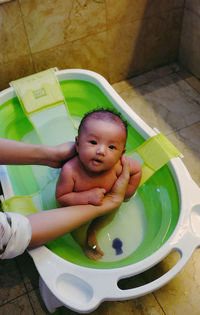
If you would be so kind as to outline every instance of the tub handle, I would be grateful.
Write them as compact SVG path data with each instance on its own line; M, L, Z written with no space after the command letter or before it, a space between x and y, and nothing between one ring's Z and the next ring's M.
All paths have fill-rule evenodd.
M174 250L179 252L181 257L177 263L167 272L159 278L149 283L133 289L123 290L118 287L118 281L120 280L120 276L116 277L117 271L113 271L110 276L108 275L106 283L104 277L99 277L93 287L94 292L93 297L84 304L79 306L72 303L72 305L68 304L68 308L69 307L81 313L90 312L96 309L99 305L101 303L106 300L118 300L131 299L139 297L152 292L160 288L166 284L171 280L178 274L188 261L192 255L193 252L200 242L196 238L193 233L186 231L177 242L172 245L171 250L174 251Z
M167 272L163 275L157 279L147 284L131 289L123 290L118 287L118 281L123 278L121 277L116 278L118 279L114 279L115 275L121 273L117 271L112 273L110 276L108 275L106 284L104 279L104 283L99 279L94 287L94 299L91 299L91 301L88 301L87 305L84 305L84 309L76 307L76 311L81 312L90 312L97 308L99 304L106 300L121 300L137 298L141 296L145 295L157 290L168 283L171 280L179 273L188 261L192 255L196 247L200 246L200 239L197 240L194 234L189 231L186 231L177 242L172 244L171 249L173 251L178 251L181 257L177 263ZM72 307L69 305L70 309Z
M82 313L92 312L94 310L105 300L123 300L136 298L152 292L158 289L166 284L179 273L188 261L196 247L200 246L200 238L196 237L193 231L187 229L177 236L176 239L170 247L170 251L178 251L181 256L176 265L159 278L147 284L145 284L139 287L126 290L123 290L118 287L118 281L124 278L129 278L132 274L124 275L124 269L100 270L80 268L76 269L75 265L65 262L65 265L58 265L58 259L54 260L55 255L46 248L38 248L29 252L34 260L37 266L39 272L49 290L49 294L53 296L46 300L52 301L56 298L54 305L49 305L45 303L50 312L54 311L56 307L63 305L77 312ZM53 257L52 258L50 263L52 271L51 276L50 278L46 266L41 262L46 261L45 252ZM48 293L46 290L44 292Z
M116 300L125 299L130 299L139 297L150 293L157 290L168 283L170 281L179 273L189 260L191 257L195 249L199 246L200 246L200 239L195 238L193 234L194 233L186 232L178 242L172 246L171 251L177 251L179 252L181 257L180 258L176 264L168 271L163 275L157 279L149 283L136 288L126 290L122 290L117 287L117 291L115 295Z
M73 300L67 299L63 300L66 307L68 307L74 311L81 313L86 313L94 311L103 301L108 300L114 301L115 300L120 301L118 300L133 299L148 294L158 289L166 284L176 276L186 264L190 258L197 245L194 241L194 237L191 233L186 233L178 243L173 246L172 250L178 251L181 255L180 259L175 266L174 266L167 272L159 278L149 283L133 289L123 290L118 287L118 281L124 277L117 276L120 272L112 270L111 274L107 273L106 279L100 276L94 277L94 280L89 280L90 276L88 272L88 284L90 281L90 288L86 288L86 295L79 305L78 300ZM66 295L67 298L67 292Z

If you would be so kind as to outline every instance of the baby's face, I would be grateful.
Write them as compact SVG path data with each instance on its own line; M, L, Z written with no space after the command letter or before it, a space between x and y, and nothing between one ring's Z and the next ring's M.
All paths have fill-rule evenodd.
M126 136L125 131L121 125L116 123L94 119L89 119L86 123L86 125L81 132L81 134L77 140L77 151L79 155L79 159L87 170L93 173L100 173L108 170L112 168L118 161L123 153L126 140Z

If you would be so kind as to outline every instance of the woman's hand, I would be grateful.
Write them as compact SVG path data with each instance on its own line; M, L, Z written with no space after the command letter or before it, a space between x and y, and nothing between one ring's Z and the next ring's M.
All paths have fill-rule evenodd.
M75 143L73 142L69 142L55 146L46 147L46 155L40 162L40 164L49 166L55 168L60 168L66 161L70 159L74 156L76 155Z
M122 156L122 160L121 158L123 168L121 173L111 190L105 197L103 200L102 204L103 210L102 208L101 212L102 215L115 209L119 207L123 201L129 181L130 177L130 167L129 163L125 157L126 156Z

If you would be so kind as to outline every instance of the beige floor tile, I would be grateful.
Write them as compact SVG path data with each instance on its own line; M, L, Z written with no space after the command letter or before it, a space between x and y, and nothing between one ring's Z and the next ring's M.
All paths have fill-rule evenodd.
M112 315L113 314L119 315L123 314L130 315L141 315L145 314L152 315L164 315L163 311L162 310L153 296L153 295L150 294L143 297L126 301L110 302L105 302L106 309L107 313L105 312L104 314ZM99 309L96 313L94 311L94 315L98 315L102 314Z
M145 74L142 74L140 75L127 80L123 80L119 82L115 83L112 85L115 90L119 93L121 93L128 90L128 89L132 89L139 86L144 84L148 82L148 79Z
M159 78L162 78L166 76L172 74L170 73L176 72L177 66L177 64L168 64L170 65L163 66L156 69L155 70Z
M1 305L9 301L18 297L26 292L24 284L19 272L19 271L16 265L15 260L5 260L1 261L0 262L0 305Z
M179 72L180 70L180 65L178 63L174 62L173 62L169 64L169 66L172 70L172 72Z
M152 294L150 294L143 297L126 301L115 301L109 302L111 301L103 302L98 308L98 309L88 314L93 315L145 315L164 315L164 313L161 308ZM80 313L74 312L64 307L60 309L59 310L59 315L77 315Z
M148 101L135 90L137 89L130 89L119 94L121 95L121 96L127 103L140 117L142 119L152 128L156 128L165 134L165 135L173 131L173 129L167 122L165 118L168 116L168 110L163 106L155 105Z
M117 82L112 85L115 90L119 93L120 93L129 89L135 88L150 82L153 80L155 80L159 79L176 72L179 71L179 67L177 63L173 63L162 67L159 67L156 69L140 75L134 77L126 80L123 80L119 82Z
M14 315L31 315L35 314L32 309L28 296L27 294L16 299L15 300L0 307L0 314L3 315L9 315L7 314ZM39 315L39 313L37 314Z
M153 293L162 309L164 314L175 315L189 314L194 315L199 315L200 305L199 295L200 291L199 280L200 250L196 250L191 258L187 264L176 277L171 280L168 284ZM161 262L150 270L146 271L144 274L145 279L150 282L164 274L174 266L179 258L178 253L172 253Z
M200 2L197 0L186 0L185 2L185 6L186 8L191 10L192 11L200 15Z
M200 92L200 80L192 76L190 77L187 79L186 78L186 82L192 86L199 94Z
M178 71L178 75L182 77L189 85L199 93L200 93L200 79L199 79L195 77L191 74L186 71L185 69L180 69L182 70Z
M187 264L177 276L165 286L159 290L154 293L157 299L161 305L163 309L166 314L179 315L183 314L200 315L200 298L199 300L200 292L200 283L199 279L200 261L200 251L196 250L191 258Z
M184 156L184 157L183 161L194 181L200 186L200 132L200 122L190 126L182 129L177 132L168 135L168 139L179 149Z
M122 98L141 116L151 127L155 127L167 135L174 130L178 130L195 123L200 120L200 108L199 93L176 74L175 73L156 80L133 89L129 89L121 93Z

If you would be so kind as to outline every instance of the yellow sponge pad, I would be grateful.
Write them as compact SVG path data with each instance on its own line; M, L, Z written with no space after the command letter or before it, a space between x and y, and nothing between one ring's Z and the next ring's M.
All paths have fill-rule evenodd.
M32 113L42 109L45 107L60 103L64 103L64 97L61 90L59 83L55 74L55 70L52 68L26 77L18 80L12 81L11 83L25 112L28 115Z

